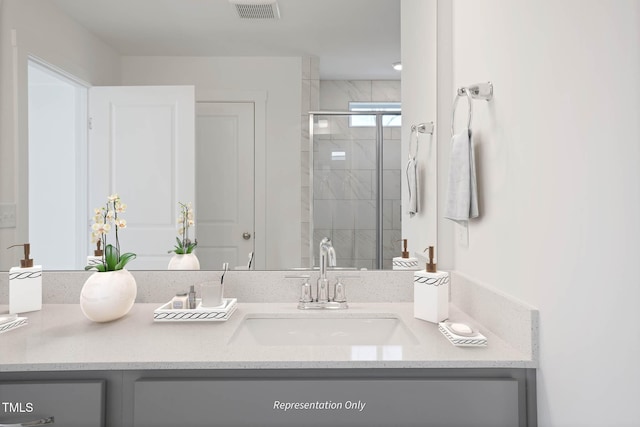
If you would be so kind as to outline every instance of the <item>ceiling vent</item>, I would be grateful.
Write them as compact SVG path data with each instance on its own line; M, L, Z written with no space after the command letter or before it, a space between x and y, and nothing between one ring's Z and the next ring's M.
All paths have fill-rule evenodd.
M246 19L279 19L280 15L278 5L276 0L228 0L233 6L239 18Z

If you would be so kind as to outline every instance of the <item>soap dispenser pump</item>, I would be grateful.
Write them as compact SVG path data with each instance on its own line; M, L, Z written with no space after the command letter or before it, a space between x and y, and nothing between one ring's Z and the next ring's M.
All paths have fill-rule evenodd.
M10 246L6 249L9 249L15 247L23 246L24 250L24 259L20 259L20 268L29 268L33 267L33 259L30 258L30 245L29 243L25 243L23 244L18 244Z
M401 256L393 258L392 263L392 270L418 270L419 268L418 259L411 257L409 257L408 244L408 239L402 239L403 243L403 251L401 252Z
M24 249L24 259L20 259L20 267L12 267L9 271L9 313L11 314L42 310L42 265L34 265L34 261L30 256L30 243L11 245L8 249L13 247L22 246Z
M425 270L416 271L414 274L414 317L431 322L436 323L446 320L449 316L449 290L450 278L448 272L438 271L436 262L434 260L434 247L429 245L429 260L425 266Z
M435 247L431 246L428 248L429 254L429 261L430 262L426 263L426 269L425 267L426 272L432 273L436 273L437 271L437 266L435 262L434 261L434 248Z

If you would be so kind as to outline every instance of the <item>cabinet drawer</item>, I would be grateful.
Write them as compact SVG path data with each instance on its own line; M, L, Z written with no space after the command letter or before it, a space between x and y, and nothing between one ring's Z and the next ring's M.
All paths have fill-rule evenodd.
M54 426L75 427L104 427L104 419L105 381L62 381L58 382L48 381L41 382L0 382L0 425L5 424L21 423L54 416L55 422Z
M134 389L134 427L204 426L245 427L253 426L273 427L301 426L382 427L437 426L510 427L519 425L518 388L517 381L512 379L401 379L305 380L285 378L281 379L240 379L236 380L192 379L161 380L143 379L136 381Z

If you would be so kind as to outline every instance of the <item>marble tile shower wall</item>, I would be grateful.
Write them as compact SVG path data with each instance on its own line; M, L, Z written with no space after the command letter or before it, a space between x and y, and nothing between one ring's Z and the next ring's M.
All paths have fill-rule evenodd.
M328 127L314 135L313 170L313 248L317 247L322 237L331 236L336 250L339 266L374 269L376 253L376 128L349 126L349 119L345 117L327 117ZM383 268L391 268L391 258L399 253L401 233L401 211L400 192L401 178L400 127L384 127L383 163ZM348 111L350 101L400 101L400 81L320 81L320 110ZM336 157L331 154L344 152L344 158Z
M309 134L309 111L316 111L320 109L319 102L319 61L317 57L302 57L302 64L301 132L301 143L300 147L301 165L301 267L310 267L314 264L310 257L312 216L310 208L311 186L310 170L311 158Z

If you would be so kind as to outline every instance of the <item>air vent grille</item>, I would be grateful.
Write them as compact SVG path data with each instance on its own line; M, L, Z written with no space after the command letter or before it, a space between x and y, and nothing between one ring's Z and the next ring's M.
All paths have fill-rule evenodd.
M280 17L279 11L277 3L273 2L275 3L269 4L235 4L236 11L239 17L243 19L279 19Z

